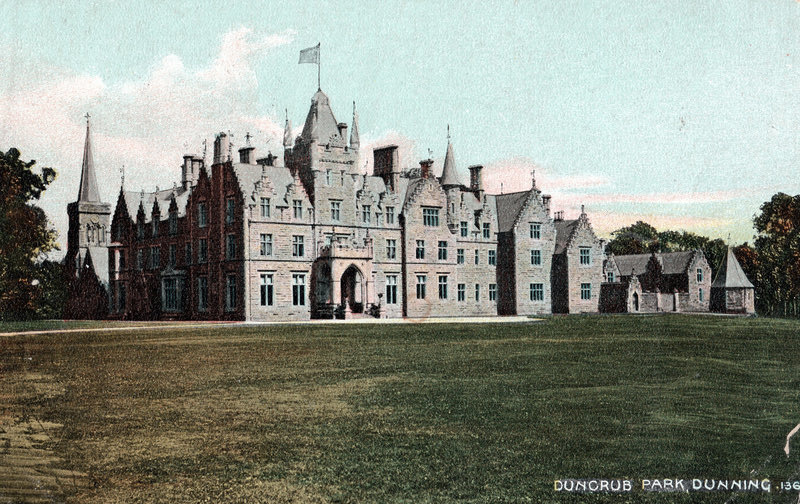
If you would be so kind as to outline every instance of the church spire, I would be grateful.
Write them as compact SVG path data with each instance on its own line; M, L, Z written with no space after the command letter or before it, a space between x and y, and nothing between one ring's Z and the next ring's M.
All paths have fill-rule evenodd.
M86 134L79 191L78 198L78 202L100 202L100 199L94 167L91 147L90 134L90 127L89 120L90 116L87 112L85 116L86 120Z
M360 141L358 127L358 115L356 109L355 100L353 103L353 119L351 132L350 139L350 148L354 150L358 150L360 146Z
M447 138L448 142L446 155L442 175L440 182L442 186L455 186L459 185L454 159L452 144L450 142L450 129L448 124L448 133Z
M288 117L288 109L286 109L286 118L284 135L283 140L283 144L285 148L289 148L293 145L292 132L292 128L291 123Z

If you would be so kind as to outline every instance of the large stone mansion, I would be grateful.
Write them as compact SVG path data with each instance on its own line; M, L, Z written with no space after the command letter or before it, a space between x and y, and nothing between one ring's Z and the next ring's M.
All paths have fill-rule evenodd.
M153 319L242 320L261 321L362 316L419 318L423 317L598 312L601 308L601 285L623 281L623 273L610 278L605 255L584 211L576 220L564 220L561 212L551 212L551 196L542 193L532 178L529 190L505 194L486 194L481 165L471 166L469 186L460 182L449 137L444 164L439 172L431 159L421 160L418 167L404 167L394 144L372 150L373 174L361 173L358 162L361 146L355 109L351 127L336 120L327 96L320 89L314 96L301 134L294 139L287 119L282 160L271 153L258 160L249 142L234 156L228 134L216 135L211 166L200 156L184 155L179 182L169 189L152 192L120 190L114 211L99 201L91 158L85 155L78 201L70 206L70 260L78 272L102 263L108 275L97 274L108 290L108 313L112 318ZM87 123L86 152L91 149Z

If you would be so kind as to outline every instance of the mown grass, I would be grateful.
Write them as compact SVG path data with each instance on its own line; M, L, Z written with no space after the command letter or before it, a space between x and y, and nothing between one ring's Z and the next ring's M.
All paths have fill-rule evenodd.
M797 322L771 319L738 319L702 316L590 316L552 318L534 324L217 327L196 330L77 334L0 339L0 370L3 381L21 390L30 374L49 376L65 393L9 402L8 407L65 424L57 450L74 469L88 472L95 488L69 495L72 502L725 502L730 493L694 494L569 495L552 491L554 478L739 478L759 477L800 479L800 437L789 459L781 452L787 432L800 421L800 358ZM796 494L737 495L734 502L790 502Z

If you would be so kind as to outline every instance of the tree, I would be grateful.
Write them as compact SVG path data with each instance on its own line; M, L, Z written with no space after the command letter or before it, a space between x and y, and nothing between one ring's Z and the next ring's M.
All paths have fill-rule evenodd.
M654 227L642 221L638 221L630 226L624 227L612 232L612 238L607 245L606 252L616 255L641 254L656 251L658 251L658 232Z
M14 147L4 153L0 150L0 320L28 318L35 315L39 291L36 280L36 263L48 252L58 247L55 242L56 232L50 226L43 210L34 203L56 176L55 169L44 167L37 174L33 169L35 163L34 159L26 162L20 159L20 152Z

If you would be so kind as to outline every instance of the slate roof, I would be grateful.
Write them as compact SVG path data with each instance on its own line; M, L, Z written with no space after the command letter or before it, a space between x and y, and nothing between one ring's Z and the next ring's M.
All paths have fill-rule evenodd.
M660 253L656 254L662 265L662 274L666 275L675 274L681 274L685 273L696 251L680 251L682 252ZM635 270L636 275L643 274L652 254L635 254L633 255L619 255L614 257L621 276L631 276Z
M492 196L494 197L496 208L498 232L506 232L511 230L518 216L523 209L531 191L522 191L518 192Z
M309 142L314 139L324 144L332 139L344 146L345 141L339 133L338 125L329 103L329 99L326 94L319 89L312 98L312 104L308 113L301 136L304 141Z
M145 222L150 222L154 205L158 201L160 213L160 221L168 220L171 201L174 192L179 217L185 216L189 196L191 191L180 186L176 189L168 189L151 192L146 192L124 191L124 196L127 209L129 215L132 220L136 222L140 203L143 205L145 216Z
M712 284L712 287L725 288L755 288L743 271L730 246L727 250L726 260L722 263Z
M565 251L572 235L577 227L579 220L575 219L576 220L558 220L554 221L554 226L556 230L556 240L554 254L560 254Z
M457 174L456 169L453 152L452 144L448 141L446 156L444 162L442 175L440 179L440 184L443 186L453 186L460 185Z
M101 202L100 198L93 161L90 136L89 122L87 118L86 134L79 189L78 200L82 202Z
M105 247L89 246L91 247L81 247L78 251L77 259L78 263L79 271L82 271L83 267L87 260L87 256L91 257L90 261L94 271L98 278L104 285L109 285L108 249Z

